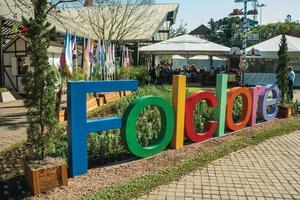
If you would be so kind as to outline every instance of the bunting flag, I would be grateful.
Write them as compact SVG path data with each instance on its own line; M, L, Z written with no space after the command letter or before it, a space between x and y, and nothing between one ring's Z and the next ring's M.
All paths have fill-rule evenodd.
M94 44L93 40L92 40L89 52L90 54L90 58L89 56L90 60L90 71L89 75L91 78L93 71L94 73Z
M101 53L102 49L101 45L101 41L102 40L98 39L97 48L96 47L95 58L95 62L99 67L100 70L101 68Z
M72 42L71 35L67 29L65 36L64 43L64 45L60 59L60 63L61 67L67 66L68 69L70 73L72 73L73 61L72 46Z
M125 69L128 70L130 66L130 61L129 52L129 48L126 48L126 52L125 55L126 53L125 58Z
M113 50L111 42L109 45L109 49L110 55L109 54L110 57L109 62L110 74L113 74L114 73L113 58Z
M113 44L113 48L112 53L113 51L113 57L112 55L114 66L116 63L116 57L115 44Z
M106 49L106 65L108 66L110 62L110 55L109 44L107 44Z
M125 46L122 46L122 67L126 68L125 67L125 60L126 54L126 50Z
M105 68L106 56L106 50L105 43L103 40L103 45L101 47L101 68L104 69Z
M72 44L72 46L73 63L73 65L76 69L78 66L77 57L78 59L77 50L78 52L77 47L77 37L75 33Z
M90 76L90 38L88 38L86 42L84 54L84 70L85 70L88 77Z

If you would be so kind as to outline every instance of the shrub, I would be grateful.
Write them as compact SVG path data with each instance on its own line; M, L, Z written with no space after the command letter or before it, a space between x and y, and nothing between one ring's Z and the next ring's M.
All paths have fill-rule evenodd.
M297 99L293 104L294 114L296 115L300 114L300 103Z
M147 68L142 66L138 66L136 67L132 67L127 70L127 72L124 68L120 68L117 73L118 80L119 79L129 79L138 80L138 81L141 87L149 83L151 79Z
M88 134L88 152L90 164L102 164L130 157L130 155L125 148L121 141L121 133L119 129ZM132 101L138 97L151 95L160 97L166 100L171 104L172 102L172 86L158 86L148 85L131 94L130 96L125 97L114 103L108 104L97 109L90 113L89 114L89 118L107 117L118 116L122 116L125 110ZM150 146L159 136L161 127L160 118L160 114L157 108L152 106L149 106L141 113L137 122L136 121L138 140L142 146ZM207 103L205 101L201 101L196 107L194 114L194 122L197 133L203 131L206 122L213 119L213 109L208 107ZM60 135L55 138L59 138L57 142L55 142L50 155L67 158L67 140L66 131L61 131ZM236 119L240 116L240 112L242 105L241 98L237 98L234 108L234 116ZM187 95L191 95L191 91L187 89Z
M85 70L81 68L76 68L78 69L74 69L73 72L71 80L74 81L83 81L87 80L87 76Z

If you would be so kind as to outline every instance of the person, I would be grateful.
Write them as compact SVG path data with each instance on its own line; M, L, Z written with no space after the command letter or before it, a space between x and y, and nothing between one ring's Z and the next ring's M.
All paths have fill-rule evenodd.
M293 67L290 66L288 69L288 82L289 80L288 87L288 98L291 102L293 99L293 89L295 81L295 72L293 71Z
M151 67L150 69L151 83L154 84L155 84L156 80L156 72L154 67Z

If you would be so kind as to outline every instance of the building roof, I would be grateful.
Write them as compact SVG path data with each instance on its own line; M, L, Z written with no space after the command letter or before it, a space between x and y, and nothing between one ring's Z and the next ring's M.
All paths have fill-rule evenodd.
M150 16L149 16L146 23L141 24L139 28L137 28L129 35L122 39L126 41L136 40L141 41L162 40L167 39L168 35L168 30L170 26L174 23L177 15L179 4L151 4L149 10L154 13ZM89 25L91 22L87 20L81 18L78 13L87 11L96 13L98 10L96 6L92 6L88 7L84 7L70 8L60 9L52 13L48 18L51 23L56 26L57 31L61 33L65 33L66 28L72 32L75 32L78 36L85 37L89 35L94 38L98 38L96 34L94 34L93 28ZM21 16L28 18L32 15L32 7L29 0L23 0L30 3L23 3L18 9L13 0L0 0L0 15L6 19L17 21L21 21Z
M189 60L210 60L210 57L205 55L199 55L189 58ZM212 60L219 61L224 61L227 59L216 57L217 56L213 56L212 59Z
M195 35L199 36L204 35L210 32L211 30L205 25L203 24L201 25L192 31L191 30L190 35Z
M141 48L140 51L142 52L154 54L167 55L175 55L173 54L180 55L201 55L224 56L229 54L230 50L230 48L196 37L189 35L185 35L177 37L171 39Z

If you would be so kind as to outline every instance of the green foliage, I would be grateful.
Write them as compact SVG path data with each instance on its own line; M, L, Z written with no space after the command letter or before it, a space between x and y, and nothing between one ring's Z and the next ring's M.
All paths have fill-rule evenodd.
M297 100L293 103L293 107L294 113L295 115L299 115L300 113L300 104L299 100Z
M215 22L212 18L209 22L210 28L211 29L210 33L206 34L204 37L210 41L230 47L235 46L241 47L241 40L235 40L233 39L235 34L237 34L241 33L240 27L241 19L242 18L236 17L226 17L216 21Z
M242 96L238 96L235 100L235 102L233 108L233 113L232 113L234 121L237 122L240 118L243 107L243 101Z
M279 86L281 93L281 104L285 104L289 101L287 100L288 82L288 69L289 57L287 51L288 51L288 47L286 37L287 36L283 35L279 46L280 48L278 52L279 62L278 66L276 70L277 85Z
M193 120L195 128L197 132L202 132L204 130L206 122L213 119L213 109L209 107L208 106L206 101L200 101L202 102L198 103L194 112L194 116Z
M98 68L100 67L95 67L93 72L92 73L91 79L95 81L98 80L103 80L103 75L100 69Z
M146 67L140 66L136 66L138 67L131 67L127 70L123 69L125 68L121 68L117 71L117 75L118 79L127 79L138 80L140 86L144 86L144 85L148 84L151 79L151 78L148 71Z
M44 159L46 155L46 149L52 136L54 135L58 123L57 120L57 115L55 107L56 103L56 87L57 77L55 69L49 64L48 60L47 51L50 45L51 40L55 39L56 35L55 27L51 27L51 25L47 20L47 13L48 5L47 0L34 1L34 16L28 20L23 17L23 23L29 30L28 34L29 44L28 52L31 57L31 65L35 70L32 72L28 72L28 74L23 80L25 90L29 97L25 101L25 105L28 109L28 113L27 117L29 124L27 131L28 139L32 146L34 151L34 157L40 159Z
M74 69L73 72L71 79L73 81L85 81L87 80L87 76L85 70L81 68L76 68L78 69Z
M0 88L0 93L5 92L9 91L8 90L7 88Z
M260 26L252 30L251 33L259 33L261 38L261 41L264 41L279 35L289 35L299 37L300 35L300 24L296 22L279 22L277 23L272 23Z

